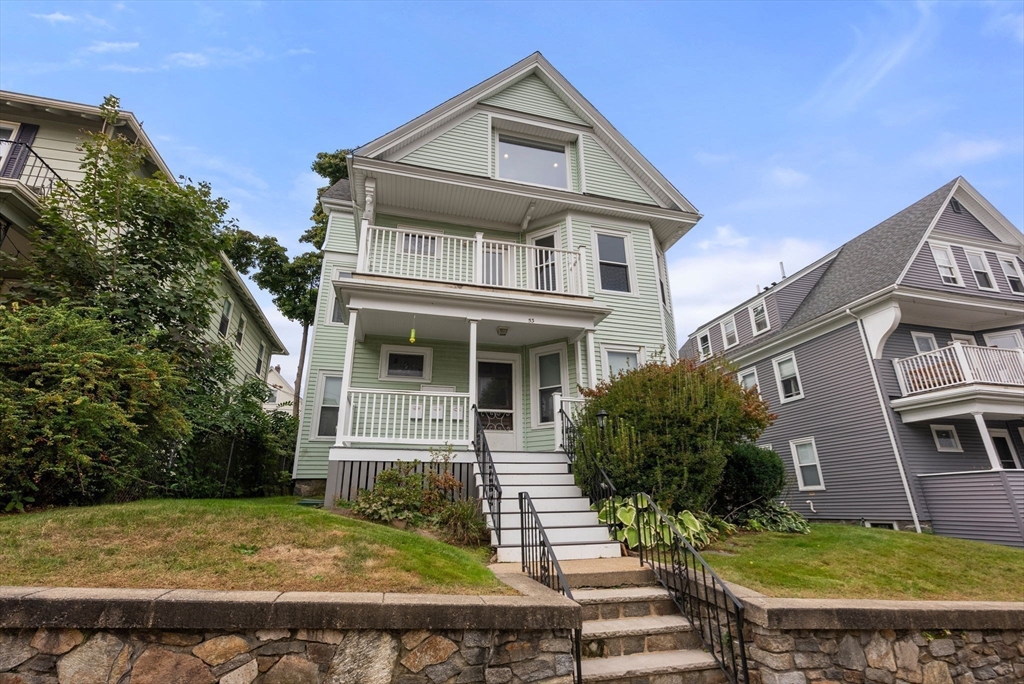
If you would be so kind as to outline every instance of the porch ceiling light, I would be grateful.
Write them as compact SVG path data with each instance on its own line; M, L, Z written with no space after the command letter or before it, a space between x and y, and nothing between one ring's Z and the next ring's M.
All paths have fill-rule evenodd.
M498 326L496 329L498 336L502 337L507 336L509 330L509 326Z

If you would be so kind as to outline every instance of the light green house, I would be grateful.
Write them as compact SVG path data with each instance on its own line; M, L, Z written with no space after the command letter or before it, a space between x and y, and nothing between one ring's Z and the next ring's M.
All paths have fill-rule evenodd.
M352 496L391 461L426 457L429 447L449 444L462 453L457 460L472 465L476 410L492 453L556 452L560 445L558 409L619 370L658 358L675 359L677 344L664 254L701 218L693 206L538 52L421 116L352 152L348 176L320 198L329 218L324 265L293 476L302 492L327 479L327 499Z

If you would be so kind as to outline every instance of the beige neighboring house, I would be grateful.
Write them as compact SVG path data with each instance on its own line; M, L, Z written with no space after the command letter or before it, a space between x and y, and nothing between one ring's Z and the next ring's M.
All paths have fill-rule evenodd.
M270 368L266 379L267 383L273 394L268 402L264 403L263 408L268 412L279 411L291 413L293 404L296 401L294 387L281 375L281 366L277 365ZM301 401L300 399L299 407L301 412Z
M87 135L109 129L98 107L0 90L0 250L9 254L27 256L33 248L27 234L39 218L40 201L62 183L74 190L84 177L80 165L83 158L81 143ZM243 280L223 254L223 271L218 287L222 300L207 327L210 337L223 339L233 346L237 383L251 375L266 381L271 355L288 353ZM175 178L133 114L122 110L113 128L116 135L121 135L144 146L148 153L140 173L148 175L159 173ZM24 276L16 267L0 271L0 294Z

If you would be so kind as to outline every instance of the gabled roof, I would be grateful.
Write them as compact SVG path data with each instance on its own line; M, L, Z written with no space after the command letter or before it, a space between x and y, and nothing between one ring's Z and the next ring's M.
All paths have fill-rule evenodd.
M320 198L322 200L326 199L343 202L351 202L351 189L349 179L341 179L324 191Z
M539 78L592 130L593 134L612 150L622 163L638 176L663 206L696 215L697 209L579 92L538 51L526 58L403 125L353 151L355 157L381 157L402 146L407 145L427 135L465 113L474 106L531 76Z

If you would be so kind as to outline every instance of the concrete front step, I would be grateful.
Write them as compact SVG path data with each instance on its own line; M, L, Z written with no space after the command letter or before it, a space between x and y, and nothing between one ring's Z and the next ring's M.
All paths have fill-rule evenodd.
M573 543L560 544L552 542L552 548L556 557L560 562L584 559L596 559L615 558L621 556L621 545L617 542L612 543L607 542ZM502 563L522 562L521 549L518 543L514 545L503 543L506 542L504 532L502 538L503 544L497 547L497 562Z
M503 506L505 501L511 501L518 511L517 501L519 492L524 491L531 495L531 499L546 498L583 498L581 490L574 485L567 484L521 483L505 482L510 476L498 477L502 490Z
M495 468L500 480L504 475L521 474L557 474L561 475L568 474L568 465L564 463L508 462L501 462L495 461Z
M590 526L557 527L551 526L545 526L546 535L551 544L566 544L586 542L611 542L606 526L598 524ZM519 545L521 541L521 530L517 522L514 527L501 527L501 545ZM496 544L497 540L492 530L492 544Z
M551 486L574 486L574 476L565 472L559 473L525 473L503 474L498 470L498 480L503 490L519 487L522 491L530 491L522 487Z
M708 653L697 650L677 650L652 653L645 653L605 658L585 659L582 664L583 681L610 684L720 684L726 681L724 675L714 660Z
M593 588L606 588L635 586L653 586L657 581L651 569L641 565L636 557L623 557L620 553L620 557L602 559L574 561L562 564L563 571L574 592L578 589Z
M531 463L553 463L568 464L567 456L561 452L492 452L492 459L496 464L506 462Z
M688 621L679 614L674 615L652 615L611 620L584 621L582 631L583 656L587 658L604 658L642 653L651 653L684 649L700 648L700 639L693 631Z
M651 615L678 615L678 609L666 590L660 587L641 586L606 589L580 589L573 592L575 599L582 607L584 621L610 620Z
M569 512L592 511L589 499L581 496L563 497L536 497L530 496L535 509L540 514L551 512ZM514 512L518 515L519 510L517 497L510 498L502 497L502 514Z
M546 528L560 526L596 526L601 525L596 512L588 510L556 510L547 511L537 510L542 525ZM521 520L519 511L512 512L506 512L503 506L501 516L502 529L520 528Z

